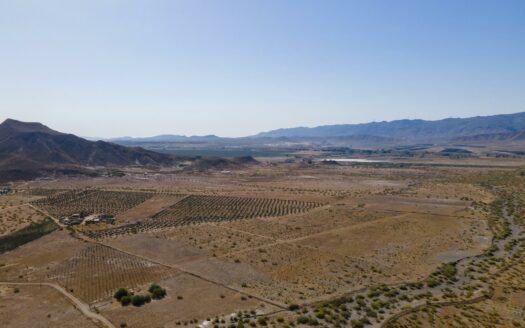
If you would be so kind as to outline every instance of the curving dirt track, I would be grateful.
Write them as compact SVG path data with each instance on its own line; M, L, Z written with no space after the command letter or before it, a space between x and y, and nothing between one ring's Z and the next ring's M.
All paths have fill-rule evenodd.
M47 286L55 289L71 301L78 310L84 315L90 319L96 322L101 324L105 327L110 328L117 328L110 321L103 316L97 313L91 311L90 307L88 305L69 293L63 288L56 284L43 282L41 283L20 283L4 282L0 282L0 285L10 285L43 286Z

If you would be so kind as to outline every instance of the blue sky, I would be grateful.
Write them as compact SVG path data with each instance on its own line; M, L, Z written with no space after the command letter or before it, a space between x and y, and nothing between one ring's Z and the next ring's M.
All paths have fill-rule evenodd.
M8 117L28 121L40 121L55 129L85 136L113 137L126 135L143 136L162 134L215 134L223 136L242 136L276 128L389 120L404 118L438 119L525 111L525 1L445 0L332 1L328 0L157 1L101 0L82 1L0 0L0 121Z

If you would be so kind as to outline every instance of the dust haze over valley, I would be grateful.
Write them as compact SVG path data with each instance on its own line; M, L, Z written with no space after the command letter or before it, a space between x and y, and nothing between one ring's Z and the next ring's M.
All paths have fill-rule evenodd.
M525 26L523 1L295 1L28 1L0 0L0 253L0 327L143 328L360 328L525 327Z

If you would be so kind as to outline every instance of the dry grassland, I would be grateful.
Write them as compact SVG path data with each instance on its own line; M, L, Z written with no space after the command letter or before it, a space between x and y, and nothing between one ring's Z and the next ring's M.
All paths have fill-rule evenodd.
M79 311L59 292L48 286L0 286L0 326L4 328L35 327L34 328L60 327L71 328L97 328L97 325L87 318Z
M27 226L32 223L40 222L46 217L27 205L13 205L15 206L4 207L0 207L0 236L8 234L14 232L23 228Z

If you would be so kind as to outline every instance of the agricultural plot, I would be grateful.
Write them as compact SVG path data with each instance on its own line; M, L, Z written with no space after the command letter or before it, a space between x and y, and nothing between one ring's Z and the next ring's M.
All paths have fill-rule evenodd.
M295 239L299 239L321 232L377 219L377 215L365 213L348 206L342 206L336 207L330 206L325 208L295 216L229 221L203 225L186 225L165 231L157 232L156 236L207 251L210 255L219 257L233 253L243 252L248 249L255 249L263 247L268 244L272 244L291 241Z
M225 196L208 196L200 195L198 196L189 196L171 207L155 215L154 218L161 219L178 219L185 223L206 222L230 221L234 220L261 217L272 217L289 215L302 213L321 205L319 203L294 200L237 197Z
M31 188L29 189L23 189L19 191L25 195L32 196L36 196L47 197L56 195L60 193L68 191L65 189L59 189L39 188Z
M151 217L160 211L171 206L186 196L187 195L181 194L157 194L138 205L126 211L119 214L116 218L117 222L128 223L134 222L142 219Z
M31 282L46 281L49 273L57 265L67 260L89 245L84 242L70 236L68 231L58 229L50 233L7 252L0 254L0 281L19 282Z
M164 279L176 273L174 270L113 249L111 248L99 245L90 245L69 259L56 266L52 272L48 275L51 281L56 282L64 287L75 295L87 302L93 302L110 296L120 287L131 288Z
M42 208L49 212L52 216L59 217L68 216L73 214L82 212L86 214L101 213L115 216L129 209L138 205L153 196L153 193L139 192L109 191L98 190L72 190L72 191L61 193L39 200L33 202L34 205Z
M243 219L262 217L271 217L302 213L322 205L321 203L291 200L253 198L222 196L208 196L200 195L186 197L169 208L158 213L152 218L135 223L113 228L93 231L84 232L88 237L95 238L100 238L116 236L126 234L151 231L197 223L216 222L225 222Z

